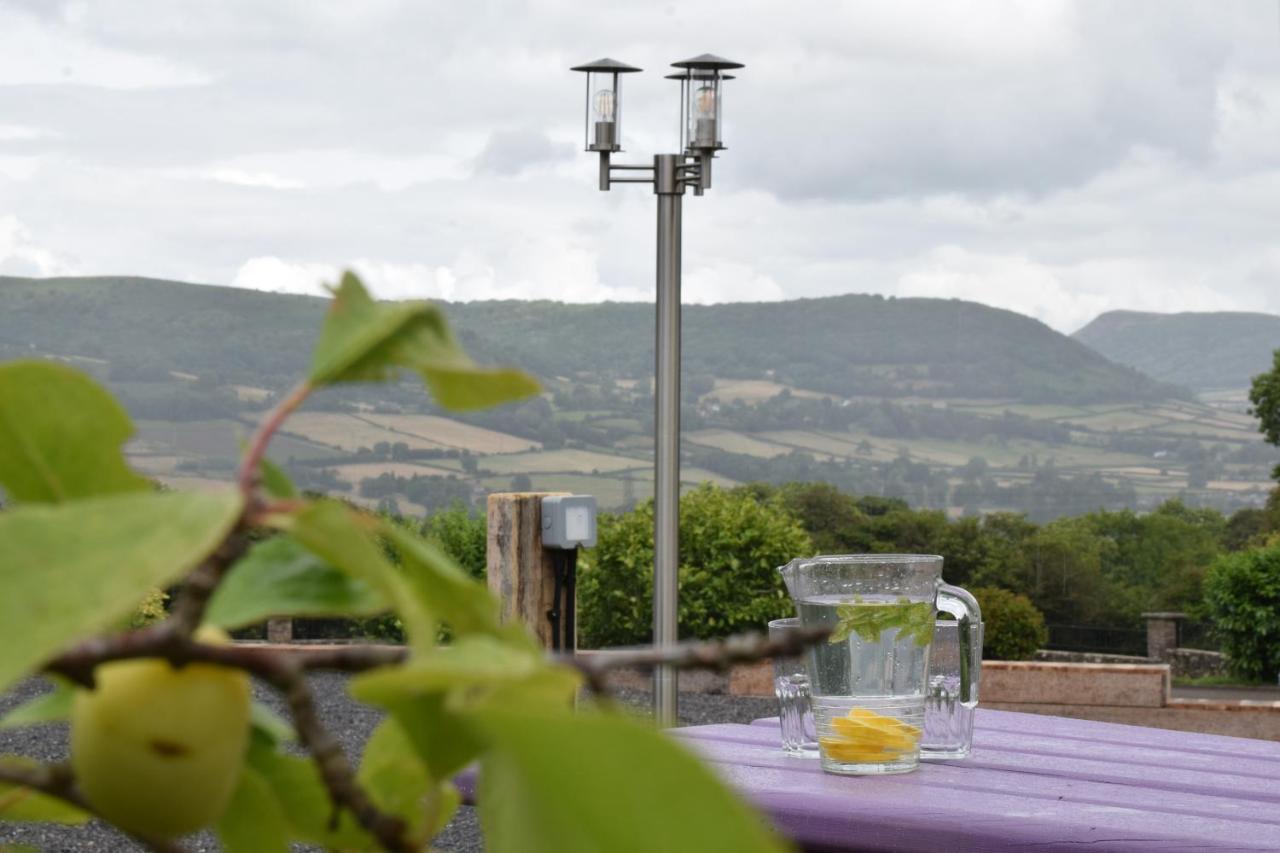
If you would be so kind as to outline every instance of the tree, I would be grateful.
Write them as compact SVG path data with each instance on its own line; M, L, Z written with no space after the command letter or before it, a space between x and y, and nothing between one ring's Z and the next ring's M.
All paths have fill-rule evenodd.
M1252 406L1250 413L1259 418L1259 430L1270 444L1280 446L1280 348L1273 352L1273 363L1270 371L1255 376L1252 381L1249 397ZM1280 464L1273 471L1273 478L1280 480Z
M795 613L781 581L777 568L797 556L813 554L813 544L797 520L777 501L758 501L751 493L705 484L681 498L679 579L680 593L679 629L682 637L710 638L765 626L769 620ZM649 500L631 512L600 517L597 546L584 559L578 582L579 626L586 646L634 644L650 640L652 627L653 504Z

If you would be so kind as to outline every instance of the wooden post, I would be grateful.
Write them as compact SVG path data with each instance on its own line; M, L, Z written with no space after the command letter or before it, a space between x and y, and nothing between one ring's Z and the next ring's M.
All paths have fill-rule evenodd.
M552 647L552 629L547 614L555 605L555 570L550 554L542 545L541 498L555 494L569 494L564 492L521 492L492 494L487 499L487 580L489 589L500 599L502 622L521 620L528 626L546 649Z

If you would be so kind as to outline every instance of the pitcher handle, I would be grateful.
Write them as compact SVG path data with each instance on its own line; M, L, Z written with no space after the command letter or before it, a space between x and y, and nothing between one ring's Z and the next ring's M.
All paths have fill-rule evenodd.
M964 589L940 582L937 599L937 609L955 616L957 621L960 662L960 701L965 702L977 702L981 667L983 636L983 626L980 608L976 599Z

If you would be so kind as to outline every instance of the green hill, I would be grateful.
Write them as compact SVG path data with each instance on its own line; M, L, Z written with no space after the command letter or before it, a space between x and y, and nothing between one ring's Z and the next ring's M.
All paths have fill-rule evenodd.
M684 367L686 375L773 381L840 396L1001 398L1026 402L1086 403L1167 398L1173 390L1130 368L1114 364L1087 347L1025 316L965 301L848 295L786 302L688 306L684 315ZM38 280L0 277L0 357L42 352L108 361L111 382L146 379L169 369L186 372L218 384L242 384L279 390L303 372L325 303L323 299L135 278L111 277ZM551 302L496 301L445 305L467 347L481 360L520 364L546 378L586 373L642 378L652 373L653 308L644 304L569 305Z
M1074 339L1091 347L1113 361L1130 366L1154 378L1179 383L1198 391L1223 390L1247 388L1253 376L1271 368L1273 350L1280 347L1280 315L1229 312L1164 314L1113 310L1101 315L1073 335Z

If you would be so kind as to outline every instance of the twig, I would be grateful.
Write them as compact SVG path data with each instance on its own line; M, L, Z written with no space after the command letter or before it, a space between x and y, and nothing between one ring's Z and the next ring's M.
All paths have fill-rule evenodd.
M300 406L313 389L311 383L305 380L294 387L266 417L253 437L238 470L237 477L238 488L246 495L251 495L259 479L259 466L269 443L274 434L289 415Z
M224 541L195 569L188 575L183 583L168 620L173 630L189 637L200 624L209 601L226 571L248 551L251 543L243 516Z
M627 668L652 669L665 665L678 669L702 669L723 670L737 663L753 662L772 657L795 655L830 636L830 629L825 627L803 627L780 634L770 635L755 633L736 635L720 640L682 643L670 646L619 652L590 657L578 656L561 656L560 662L576 668L583 674L589 688L598 695L608 695L607 676L610 671Z
M52 764L33 763L27 766L0 763L0 781L20 786L61 800L78 809L96 817L102 818L85 799L76 786L70 766L66 763ZM186 849L176 842L130 833L138 841L157 853L182 853Z
M320 719L302 668L282 661L272 679L273 683L284 695L289 705L300 742L310 753L318 768L336 809L345 808L388 850L411 853L419 848L406 836L407 825L400 818L384 813L377 807L358 783L337 739L326 729Z

